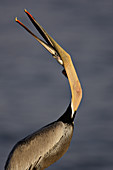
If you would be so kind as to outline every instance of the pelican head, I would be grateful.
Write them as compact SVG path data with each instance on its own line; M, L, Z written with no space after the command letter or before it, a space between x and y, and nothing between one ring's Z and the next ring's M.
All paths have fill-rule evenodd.
M81 85L79 80L75 69L72 62L71 57L54 39L47 33L44 29L35 19L25 8L25 13L26 13L30 20L41 35L44 38L45 42L39 38L32 32L21 22L17 19L17 16L15 19L16 22L18 23L38 41L45 49L51 53L53 57L57 60L58 63L64 67L64 69L62 73L68 78L71 90L72 95L72 99L71 103L72 103L71 105L73 112L77 111L77 109L79 105L82 98L82 90Z

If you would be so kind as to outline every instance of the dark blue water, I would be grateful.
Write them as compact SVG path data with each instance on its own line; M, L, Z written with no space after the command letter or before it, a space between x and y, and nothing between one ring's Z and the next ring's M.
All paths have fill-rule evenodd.
M17 24L15 23L14 18L17 17L36 33L37 33L32 25L23 11L25 8L35 16L36 20L44 27L53 38L71 54L82 84L84 96L75 120L75 130L71 145L68 151L59 161L47 169L53 170L68 170L72 169L83 170L113 170L113 0L100 0L96 1L92 0L66 0L68 1L60 0L36 0L29 1L31 0L16 1L12 0L8 1L5 0L0 2L0 169L3 169L5 162L10 151L15 143L22 138L43 126L58 118L65 110L70 100L70 95L67 80L61 74L62 69L50 55L27 33Z

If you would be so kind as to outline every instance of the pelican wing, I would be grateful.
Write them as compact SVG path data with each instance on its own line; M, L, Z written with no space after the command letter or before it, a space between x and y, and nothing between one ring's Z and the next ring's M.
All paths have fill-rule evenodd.
M73 132L73 129L71 125L68 125L69 128L65 128L68 127L60 121L58 122L54 122L51 124L46 126L34 133L25 138L17 143L14 147L10 154L6 163L5 169L8 170L24 170L37 169L42 170L46 168L55 162L67 151L68 147L69 147Z

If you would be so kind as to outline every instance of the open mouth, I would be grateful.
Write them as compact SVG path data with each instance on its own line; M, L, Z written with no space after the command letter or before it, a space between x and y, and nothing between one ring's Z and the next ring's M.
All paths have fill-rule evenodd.
M44 38L45 42L39 38L31 31L21 22L17 19L17 16L15 19L16 22L20 24L23 28L33 36L45 49L50 52L55 59L56 59L59 64L63 66L63 60L62 60L60 55L56 47L57 46L59 46L48 34L43 28L34 18L26 9L24 10L27 15L28 16L30 20L41 35L41 36Z

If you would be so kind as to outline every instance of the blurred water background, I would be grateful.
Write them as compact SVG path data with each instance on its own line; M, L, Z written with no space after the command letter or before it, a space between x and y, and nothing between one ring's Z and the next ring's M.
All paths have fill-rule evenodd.
M77 170L113 170L113 0L61 0L22 0L18 1L10 0L11 1L1 0L0 3L0 169L3 169L6 160L9 153L16 142L27 135L35 131L41 127L57 119L65 110L70 100L70 94L67 81L61 73L62 69L50 55L46 50L42 48L39 44L13 20L16 16L30 28L34 33L38 34L23 11L25 7L56 41L71 54L82 84L83 90L83 99L76 116L75 123L75 128L73 138L69 150L59 161L47 169L52 170Z

